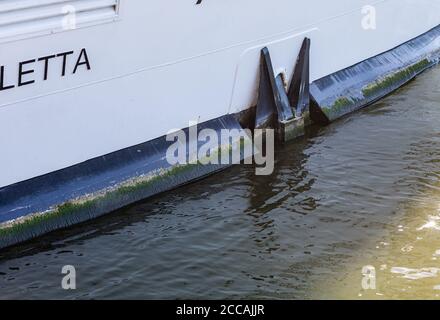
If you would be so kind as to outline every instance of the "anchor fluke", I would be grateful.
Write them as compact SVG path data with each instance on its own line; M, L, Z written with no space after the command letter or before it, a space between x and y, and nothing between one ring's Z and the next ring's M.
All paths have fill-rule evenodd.
M309 38L305 38L302 45L296 64L295 69L291 83L288 93L289 101L291 105L295 110L296 116L302 116L304 112L308 112L310 103L310 72L309 74L310 66L310 46L311 42Z
M294 117L287 95L285 91L281 75L275 76L269 51L266 47L261 50L260 81L259 94L256 112L256 121L255 128L274 128L276 120L280 121L284 121L293 117Z
M310 101L309 86L309 61L310 39L306 38L304 41L297 60L295 70L288 93L286 91L281 73L275 76L271 58L267 46L261 50L260 74L260 81L258 99L256 109L255 128L260 129L265 129L272 128L276 129L278 138L283 141L287 141L304 134L304 116L308 111Z

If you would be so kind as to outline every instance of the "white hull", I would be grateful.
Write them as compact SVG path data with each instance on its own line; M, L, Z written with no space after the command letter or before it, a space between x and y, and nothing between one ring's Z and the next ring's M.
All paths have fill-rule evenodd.
M200 6L189 1L176 0L162 1L120 0L118 16L82 26L80 22L77 29L52 33L44 30L32 35L11 33L0 24L0 65L4 67L4 85L15 85L11 89L0 91L0 187L7 186L162 136L172 129L187 127L190 120L205 121L248 108L256 103L261 48L266 46L270 49L275 71L286 73L289 79L304 36L312 40L310 80L315 80L390 49L427 31L440 23L440 1L426 0L399 0L373 1L377 11L377 30L362 29L362 7L373 3L364 0L310 1L280 0L204 0ZM26 64L24 68L35 72L22 75L23 79L36 82L18 87L19 63L72 50L76 53L67 59L66 76L61 77L62 56L50 61L46 80L44 80L44 61ZM84 64L72 75L80 51L84 47L87 52L91 70Z

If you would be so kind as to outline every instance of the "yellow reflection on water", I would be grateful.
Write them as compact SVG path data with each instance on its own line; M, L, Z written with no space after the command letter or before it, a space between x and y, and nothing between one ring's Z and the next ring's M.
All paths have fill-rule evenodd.
M325 284L321 283L315 293L317 298L334 299L440 299L440 193L439 191L411 200L409 204L404 204L396 213L394 220L384 227L384 233L383 238L377 239L365 247L360 249L353 261L347 261L338 276L333 279L327 279ZM390 218L385 216L385 220Z

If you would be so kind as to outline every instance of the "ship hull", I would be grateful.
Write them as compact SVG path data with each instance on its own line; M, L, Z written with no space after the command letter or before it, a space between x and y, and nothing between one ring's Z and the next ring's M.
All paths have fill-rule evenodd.
M311 1L305 2L282 0L259 2L242 0L238 1L205 1L197 5L181 1L159 2L155 4L132 1L119 1L114 15L100 21L80 23L71 30L55 29L26 33L0 27L0 144L2 152L0 162L0 248L12 245L48 232L88 220L147 197L218 171L227 166L190 167L187 172L153 160L163 158L166 151L165 134L171 130L186 128L194 121L209 127L236 129L241 128L240 115L257 104L261 48L270 49L274 71L291 80L297 57L304 39L309 38L312 44L310 53L311 119L317 122L328 122L377 100L437 62L439 45L440 3L433 1L378 1L371 7L367 1ZM411 54L402 54L391 64L375 63L378 55L393 55L405 46L414 50ZM394 74L406 75L389 84L386 88L378 79L386 79ZM364 95L348 95L363 90ZM352 73L363 62L364 68Z

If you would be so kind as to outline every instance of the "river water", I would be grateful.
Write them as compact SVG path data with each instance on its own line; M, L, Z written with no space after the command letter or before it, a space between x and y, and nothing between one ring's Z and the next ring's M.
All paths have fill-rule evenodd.
M440 66L428 71L404 88L375 105L344 118L324 128L311 128L306 137L277 149L275 173L271 176L256 178L253 166L237 166L216 175L80 226L52 233L37 240L0 252L0 298L190 298L361 299L440 298ZM77 290L64 291L61 286L61 269L65 264L76 267Z

